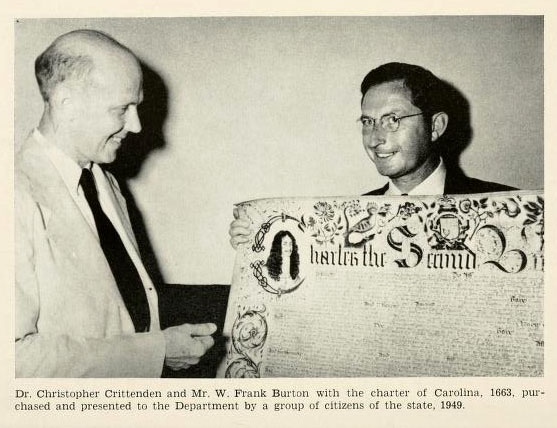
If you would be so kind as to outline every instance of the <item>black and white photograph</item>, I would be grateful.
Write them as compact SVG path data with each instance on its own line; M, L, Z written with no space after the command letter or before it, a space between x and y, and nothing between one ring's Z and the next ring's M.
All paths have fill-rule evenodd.
M398 382L439 381L450 396L481 396L484 392L474 382L543 380L550 372L545 345L548 310L546 269L545 202L544 155L546 83L544 46L548 20L541 14L479 14L423 15L115 17L91 18L20 17L14 20L13 223L14 249L14 360L11 370L16 382L49 379L81 385L85 378L107 381L129 378L138 391L158 377L163 382L217 381L231 392L269 388L269 379L286 378L292 384L278 383L279 398L294 398L306 380L349 379L383 382L386 397ZM452 379L472 379L471 386L443 383Z

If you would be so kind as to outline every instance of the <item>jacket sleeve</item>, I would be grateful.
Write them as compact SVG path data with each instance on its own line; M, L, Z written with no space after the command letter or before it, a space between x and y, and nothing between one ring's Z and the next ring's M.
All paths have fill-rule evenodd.
M165 353L165 341L162 331L113 336L102 338L79 337L64 335L45 334L40 332L37 327L40 315L40 289L37 277L33 240L33 222L43 220L42 213L27 192L16 189L15 219L15 377L159 377L162 371Z

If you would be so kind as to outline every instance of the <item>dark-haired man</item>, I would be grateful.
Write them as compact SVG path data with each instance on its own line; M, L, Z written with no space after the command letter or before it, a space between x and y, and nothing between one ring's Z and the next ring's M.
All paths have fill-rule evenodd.
M140 132L141 128L136 106L142 101L142 72L139 62L130 50L105 34L90 30L80 30L61 35L36 59L35 70L45 108L39 126L19 148L15 161L15 249L16 293L15 351L16 377L160 377L164 362L172 369L186 368L198 361L213 344L212 334L217 327L212 324L181 325L160 331L156 291L141 261L124 200L114 177L99 166L115 160L118 150L127 134Z
M366 193L366 195L430 195L481 193L514 190L508 186L467 177L457 168L448 169L441 155L440 140L447 129L450 118L447 112L447 96L444 83L431 72L419 66L402 63L386 63L369 72L363 80L361 85L362 133L364 148L380 174L389 178L389 182L380 188ZM240 244L248 241L251 233L248 227L249 223L243 219L235 208L234 219L229 230L231 244L235 249Z
M366 193L366 195L426 195L480 193L513 190L508 186L467 177L458 169L447 169L442 157L439 143L447 128L450 119L447 113L447 98L444 92L444 83L429 71L419 66L401 63L387 63L369 72L363 80L361 86L362 99L361 103L362 113L361 117L363 142L365 150L380 174L389 178L389 182L381 188Z

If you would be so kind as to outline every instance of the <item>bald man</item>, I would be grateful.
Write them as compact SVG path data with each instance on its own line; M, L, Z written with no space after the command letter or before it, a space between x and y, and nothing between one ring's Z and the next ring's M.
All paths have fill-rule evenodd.
M35 72L45 108L39 125L21 145L15 158L16 280L16 319L15 336L16 377L159 377L165 364L173 369L187 368L198 361L213 344L212 334L217 327L212 324L181 325L160 331L156 290L140 259L125 203L115 178L100 166L113 162L127 134L142 131L137 109L142 100L142 74L139 62L130 50L105 34L90 30L78 30L60 36L36 59Z

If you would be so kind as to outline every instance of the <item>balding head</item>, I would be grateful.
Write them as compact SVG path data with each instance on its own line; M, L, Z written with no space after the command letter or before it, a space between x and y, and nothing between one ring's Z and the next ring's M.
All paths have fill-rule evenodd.
M116 59L137 61L133 53L126 47L108 35L94 30L77 30L65 34L57 38L35 61L35 74L43 100L48 102L57 86L62 83L73 84L86 84L95 67L106 64L108 60Z
M55 144L82 168L91 162L98 163L109 163L115 160L117 151L128 134L140 132L141 125L137 109L143 98L142 83L142 73L140 63L131 51L110 37L97 31L87 30L78 30L63 35L56 39L36 60L36 73L41 92L45 101L45 107L38 129L47 139Z

